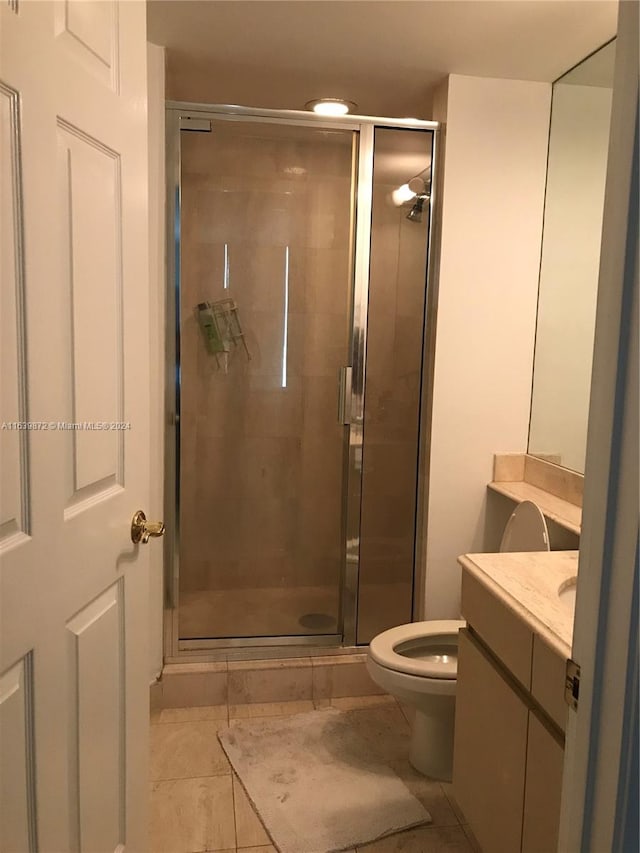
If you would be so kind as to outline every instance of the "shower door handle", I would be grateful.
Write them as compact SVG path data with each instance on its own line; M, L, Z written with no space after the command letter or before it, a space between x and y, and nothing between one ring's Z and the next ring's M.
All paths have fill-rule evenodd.
M338 374L338 423L345 425L351 425L351 405L352 383L352 366L344 366L339 369Z

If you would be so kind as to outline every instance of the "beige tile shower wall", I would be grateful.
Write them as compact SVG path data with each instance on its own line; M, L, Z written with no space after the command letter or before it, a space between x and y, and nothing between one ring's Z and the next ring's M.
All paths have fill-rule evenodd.
M344 429L337 424L337 369L347 362L348 326L350 303L349 270L351 148L348 139L285 137L232 132L224 121L210 134L183 134L182 321L181 591L329 584L337 587L340 568L341 500ZM198 302L229 296L236 299L251 358L250 362L240 348L231 356L227 373L206 350L192 309ZM283 365L285 245L290 249L286 388L282 387ZM224 243L229 257L229 289L224 289Z

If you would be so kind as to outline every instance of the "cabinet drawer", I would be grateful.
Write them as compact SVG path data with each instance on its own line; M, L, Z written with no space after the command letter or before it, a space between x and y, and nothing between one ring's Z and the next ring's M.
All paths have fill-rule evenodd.
M458 678L456 704L453 784L454 795L482 849L488 853L514 853L521 849L528 714L528 706L484 652L468 630L464 629L459 634Z
M554 723L564 732L566 728L566 724L568 708L564 699L564 693L566 658L560 655L544 643L539 637L535 635L533 646L533 656L531 694Z
M533 637L532 633L519 618L467 571L463 571L461 607L462 614L474 631L503 663L519 682L529 691L531 686L531 676Z

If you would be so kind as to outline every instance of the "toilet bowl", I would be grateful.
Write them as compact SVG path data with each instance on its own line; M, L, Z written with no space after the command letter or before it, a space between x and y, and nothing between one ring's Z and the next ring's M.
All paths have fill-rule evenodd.
M415 708L409 757L410 763L420 772L433 778L450 781L452 776L454 723L457 674L458 632L466 623L460 620L431 620L397 626L379 634L370 642L366 665L371 678L380 686L400 701ZM506 525L500 547L500 552L549 551L549 539L545 518L537 505L525 500L515 509Z

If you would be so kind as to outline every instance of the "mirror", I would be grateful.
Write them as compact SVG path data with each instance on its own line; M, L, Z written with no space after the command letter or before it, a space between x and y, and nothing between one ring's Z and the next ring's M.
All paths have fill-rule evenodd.
M528 453L582 473L584 469L605 183L608 148L615 51L614 40L590 56L554 83L553 89L539 291L529 443Z

